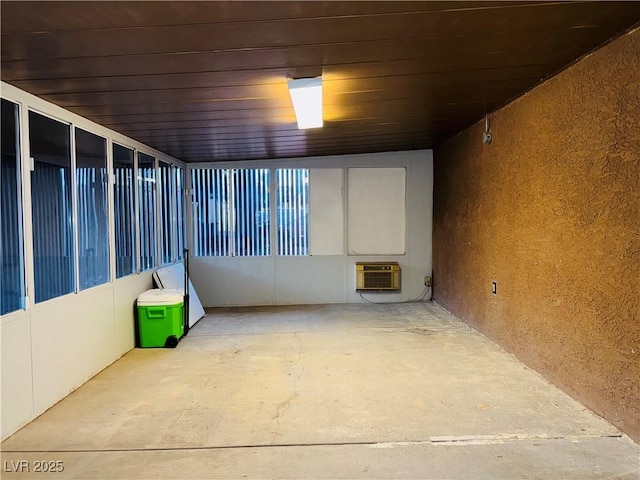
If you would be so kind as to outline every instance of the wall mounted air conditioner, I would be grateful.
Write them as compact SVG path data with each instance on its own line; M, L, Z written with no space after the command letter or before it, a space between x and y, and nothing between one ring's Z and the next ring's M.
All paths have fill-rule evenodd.
M356 291L371 290L379 290L391 291L400 289L400 267L397 262L356 262Z

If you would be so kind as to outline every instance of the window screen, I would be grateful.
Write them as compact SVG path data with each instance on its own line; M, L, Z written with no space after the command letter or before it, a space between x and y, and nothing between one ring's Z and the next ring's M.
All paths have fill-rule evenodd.
M77 193L79 284L81 290L108 282L109 278L109 236L107 187L108 183L106 155L106 139L80 129L75 128L76 168L75 172Z
M155 220L156 212L156 186L155 163L154 157L138 152L138 215L140 238L140 270L142 271L151 269L157 267L157 259L156 224Z
M2 98L1 149L0 194L0 235L1 269L0 286L1 290L0 305L0 316L25 307L24 268L24 257L22 223L21 181L20 173L21 167L19 133L19 106Z
M33 170L31 174L31 191L35 290L34 294L36 303L70 293L74 291L74 256L72 190L70 135L70 126L34 112L29 112L29 132L30 154L33 159Z
M116 266L116 277L120 278L136 271L135 200L134 163L134 150L113 143L113 146L114 194L115 240Z

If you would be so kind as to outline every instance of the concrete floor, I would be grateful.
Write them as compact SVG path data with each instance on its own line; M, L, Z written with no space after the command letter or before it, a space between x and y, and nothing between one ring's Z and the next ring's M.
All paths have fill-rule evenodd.
M341 305L216 309L200 321L176 349L135 349L2 444L3 478L231 478L356 478L519 479L523 478L566 479L640 479L640 447L480 335L432 303L397 305ZM63 473L33 474L34 461L63 461ZM13 473L18 460L28 460L31 473Z

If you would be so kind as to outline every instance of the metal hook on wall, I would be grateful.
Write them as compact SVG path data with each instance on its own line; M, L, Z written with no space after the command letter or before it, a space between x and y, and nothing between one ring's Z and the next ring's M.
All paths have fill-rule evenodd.
M491 128L490 117L487 113L487 115L485 115L485 130L482 136L482 142L487 145L491 144L492 142L492 137Z

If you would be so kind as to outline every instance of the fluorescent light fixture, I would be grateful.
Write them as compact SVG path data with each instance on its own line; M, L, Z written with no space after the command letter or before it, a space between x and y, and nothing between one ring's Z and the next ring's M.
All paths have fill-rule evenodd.
M289 80L288 86L297 120L299 129L317 128L323 126L322 105L322 77L317 77L313 78L305 78Z

